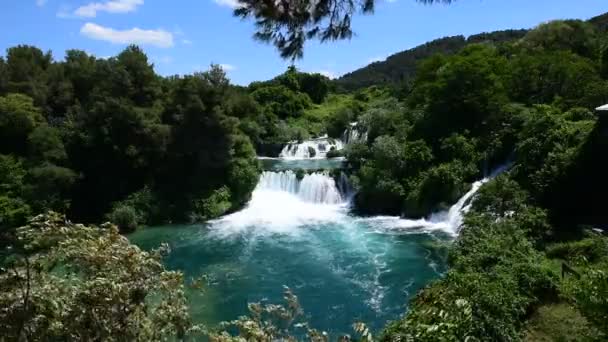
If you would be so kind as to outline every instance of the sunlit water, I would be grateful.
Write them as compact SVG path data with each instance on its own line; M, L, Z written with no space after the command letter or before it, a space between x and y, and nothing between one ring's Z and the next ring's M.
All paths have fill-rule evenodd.
M387 322L398 318L406 312L408 301L424 286L445 273L445 242L452 240L457 230L454 225L460 222L460 212L465 206L465 200L461 201L448 212L427 219L411 220L394 217L358 217L348 214L348 194L340 191L332 179L321 173L298 181L291 172L273 172L263 175L247 207L240 211L204 225L184 226L171 226L143 229L130 236L131 240L146 249L157 247L162 242L167 242L173 250L166 260L168 268L183 271L188 279L206 275L209 282L203 292L190 290L188 294L194 320L209 325L236 318L247 313L247 302L282 303L283 286L289 286L298 297L311 325L332 335L352 334L352 322L365 321L374 331L379 331ZM465 197L470 198L481 183L477 183Z

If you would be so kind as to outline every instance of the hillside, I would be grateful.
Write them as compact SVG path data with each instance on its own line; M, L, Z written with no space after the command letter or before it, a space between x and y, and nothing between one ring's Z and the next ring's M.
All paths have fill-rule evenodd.
M482 33L466 38L462 35L437 39L411 49L399 52L390 56L384 61L375 62L344 75L335 81L336 87L344 91L351 91L377 84L404 84L413 78L418 62L434 54L454 54L468 44L486 42L498 43L522 38L529 31L524 29L518 30L507 30ZM608 30L608 12L588 20L596 27L603 31Z
M608 12L601 15L592 18L588 21L603 31L607 31L608 29Z
M344 90L350 91L370 86L376 84L388 83L389 84L401 84L406 82L414 76L415 70L418 62L430 56L438 53L447 54L454 54L468 44L484 42L501 42L511 40L518 39L524 36L527 30L505 30L478 34L466 38L462 35L437 39L414 48L391 55L385 61L375 62L367 66L344 75L336 81L337 87Z

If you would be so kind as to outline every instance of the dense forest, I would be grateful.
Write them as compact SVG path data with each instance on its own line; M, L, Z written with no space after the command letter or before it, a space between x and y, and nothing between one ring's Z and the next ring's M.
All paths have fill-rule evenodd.
M501 165L509 169L482 187L464 221L458 239L447 248L450 271L416 296L407 315L388 325L379 338L385 341L426 341L605 340L608 335L608 239L592 228L608 223L608 212L602 198L608 191L608 182L601 166L608 164L608 115L597 114L593 109L608 102L608 37L605 16L587 22L577 20L553 21L528 31L509 31L439 40L399 54L348 75L334 83L319 74L302 73L293 67L271 80L240 87L231 85L219 66L189 76L159 77L141 49L131 45L116 57L103 59L70 49L62 62L32 46L11 47L0 61L0 221L3 244L11 244L0 279L2 285L0 327L13 340L160 340L165 337L204 333L219 341L232 341L234 331L208 332L189 321L180 273L166 271L160 262L166 248L148 254L132 246L110 225L84 227L70 221L97 224L109 219L125 232L142 225L209 220L244 206L261 172L255 154L276 156L282 144L324 134L337 139L354 123L366 138L350 144L344 152L349 179L357 191L352 210L364 214L390 214L422 218L453 203L476 181ZM262 313L277 313L290 320L291 311L274 306L263 308L252 306L252 318L233 322L242 338L264 342L285 336L283 330L261 323ZM310 340L323 341L323 335L307 326ZM288 309L295 309L295 297L288 291ZM372 337L364 326L359 326L365 340ZM65 281L61 272L75 276Z
M383 61L374 62L364 67L348 73L335 80L336 88L342 91L352 91L379 84L388 85L403 93L409 90L414 79L417 66L419 62L435 54L451 55L459 51L466 45L476 43L499 43L518 40L529 31L525 29L508 30L477 34L467 37L459 36L440 38L405 51L399 52L388 57ZM588 21L601 31L608 31L608 19L606 14L592 18Z

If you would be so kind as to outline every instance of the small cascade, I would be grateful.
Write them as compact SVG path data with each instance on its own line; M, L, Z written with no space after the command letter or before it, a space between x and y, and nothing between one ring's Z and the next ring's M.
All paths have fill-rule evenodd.
M292 170L277 172L264 171L255 190L262 191L267 190L285 192L294 195L304 202L319 204L339 204L345 202L344 197L341 193L333 178L324 173L318 172L306 175L300 180L297 179L297 175Z
M414 219L398 217L383 216L367 219L374 222L386 230L404 230L419 229L432 231L437 230L445 232L453 236L457 235L463 222L465 214L470 210L474 196L483 185L509 168L511 164L505 164L492 171L487 177L473 183L471 189L465 194L453 205L448 210L432 214L427 218Z
M363 141L367 140L367 132L361 132L361 127L359 127L358 122L352 122L349 126L344 132L342 136L342 140L345 145L347 145L356 142Z
M294 141L287 144L280 153L279 157L289 159L324 159L329 151L333 149L338 150L342 150L344 146L341 140L337 139L331 139L326 135L321 137L309 140L306 140L300 143Z
M447 214L446 221L447 225L455 232L457 232L463 222L463 217L469 210L472 204L470 200L476 193L483 184L490 180L490 178L485 178L472 184L471 189L456 202L449 210Z

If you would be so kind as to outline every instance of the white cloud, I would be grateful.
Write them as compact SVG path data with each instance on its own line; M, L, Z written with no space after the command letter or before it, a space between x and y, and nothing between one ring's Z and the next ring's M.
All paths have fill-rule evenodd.
M150 45L165 48L171 47L174 45L173 36L171 33L161 29L155 30L144 30L136 27L128 30L116 30L112 28L104 27L90 22L87 23L81 28L80 33L85 36L92 39L106 41L116 44L133 44Z
M104 2L93 2L85 5L78 8L74 11L74 15L78 17L85 17L89 18L96 17L97 12L120 13L125 13L132 12L136 10L138 6L143 5L144 0L112 0Z
M191 40L187 39L182 39L182 44L187 45L192 45L193 42Z
M237 68L233 65L229 64L219 64L221 68L225 71L232 71L236 69Z
M235 8L239 7L239 3L238 0L213 0L215 3L221 6L224 6L229 7L234 9Z
M40 7L44 6L47 2L47 0L36 0L36 4L39 8Z
M333 79L337 78L338 75L335 73L331 71L325 70L320 70L316 72L318 73L329 78L329 79Z

